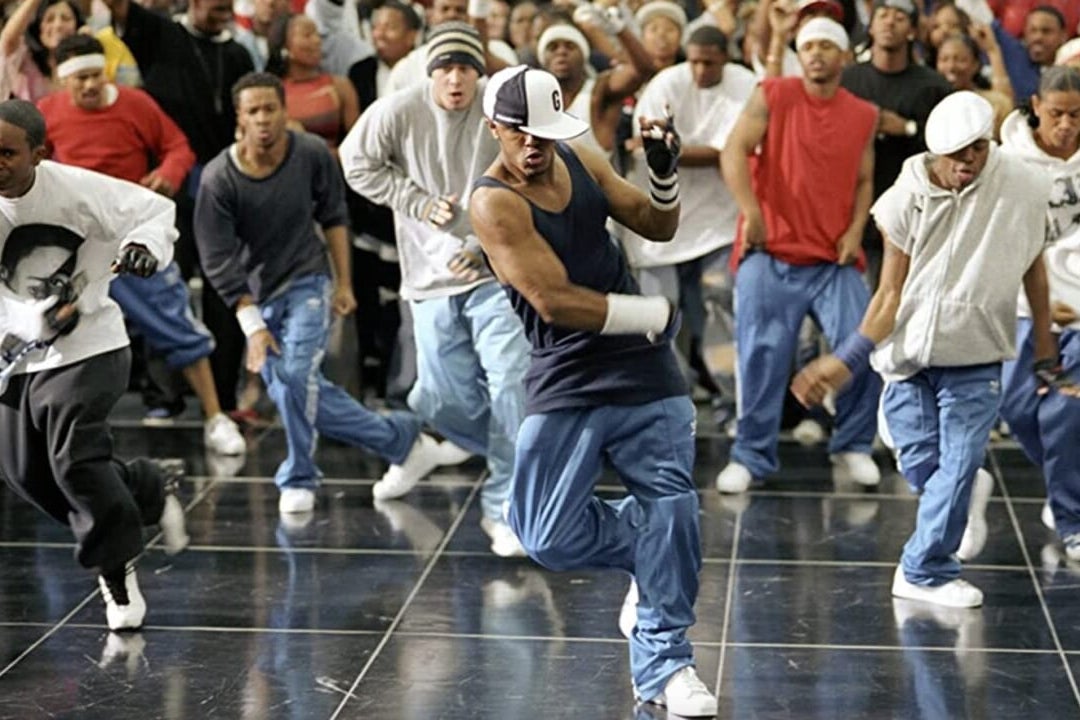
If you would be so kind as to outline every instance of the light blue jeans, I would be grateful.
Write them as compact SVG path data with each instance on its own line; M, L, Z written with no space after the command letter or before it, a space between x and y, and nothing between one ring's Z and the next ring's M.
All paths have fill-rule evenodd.
M636 406L602 406L530 415L524 420L519 438L509 522L531 559L555 572L579 568L617 568L633 575L639 587L638 622L630 643L631 672L640 698L650 700L662 691L667 679L680 668L694 664L693 649L685 634L695 621L694 606L698 592L701 564L699 501L693 479L695 409L687 396L676 396ZM620 501L601 500L593 492L606 458L631 494Z
M408 396L409 407L440 433L464 449L487 458L489 474L481 495L482 510L485 517L501 521L503 504L509 497L513 468L515 443L524 412L524 378L529 365L530 349L523 327L498 282L489 282L462 294L411 302L417 351L417 381Z
M887 383L882 403L886 424L896 450L899 468L913 490L920 494L915 531L904 546L901 562L906 579L913 584L935 586L959 577L961 566L955 555L966 527L973 479L984 461L991 428L997 419L1001 400L1001 364L991 363L973 366L928 368L905 380Z
M817 323L833 348L858 328L869 301L869 292L861 275L855 267L830 264L795 266L774 258L760 251L746 256L736 274L735 293L738 423L731 459L745 466L755 478L773 474L779 467L777 448L783 406L794 362L800 328L807 314ZM836 399L836 423L828 451L870 453L876 429L876 411L881 388L880 376L868 368L856 374Z
M269 393L276 405L285 430L288 453L274 476L279 488L316 488L322 475L313 458L319 433L348 444L365 449L394 464L402 463L420 433L420 419L411 413L393 413L384 416L369 410L345 391L324 378L321 369L327 343L330 318L330 280L326 275L314 274L295 278L285 290L260 305L262 317L279 344L281 355L269 353L261 373Z

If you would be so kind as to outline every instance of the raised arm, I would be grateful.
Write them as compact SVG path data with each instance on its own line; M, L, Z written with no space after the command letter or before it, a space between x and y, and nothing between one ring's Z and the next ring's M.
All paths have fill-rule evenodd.
M25 34L43 0L23 0L4 26L0 34L0 55L6 57L15 53L24 42Z
M641 190L617 174L606 159L588 148L575 147L574 151L601 188L609 202L611 218L645 238L657 242L665 242L671 240L677 228L680 208L676 198L673 206L663 209Z
M766 242L764 221L761 209L752 187L748 157L764 139L768 123L768 109L762 88L758 86L754 91L731 133L721 155L720 167L724 180L740 208L744 220L743 239L744 247L763 248Z

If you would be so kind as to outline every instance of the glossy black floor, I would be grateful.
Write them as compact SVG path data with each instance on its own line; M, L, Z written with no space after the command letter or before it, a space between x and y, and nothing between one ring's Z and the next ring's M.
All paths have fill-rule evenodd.
M276 511L276 491L268 476L283 453L279 429L252 436L246 465L231 468L203 457L200 429L192 423L160 430L120 421L115 430L120 453L185 457L191 472L183 490L193 547L171 559L153 545L140 564L140 580L151 609L143 633L109 635L94 579L74 565L67 529L52 524L4 491L0 502L0 718L127 718L376 719L663 718L663 710L632 705L626 646L615 625L627 580L610 572L549 573L526 561L506 561L489 554L478 524L478 463L439 474L402 501L373 506L370 484L384 468L356 451L324 444L319 453L327 478L311 522L282 524ZM694 637L700 676L719 691L722 718L1005 718L1056 719L1080 717L1080 571L1063 564L1054 536L1039 523L1043 483L1015 449L995 447L990 462L998 483L989 510L991 541L966 576L986 591L986 607L975 611L942 611L890 599L889 586L899 550L912 525L916 504L892 474L876 493L832 483L824 450L783 446L784 469L777 479L741 498L722 498L710 487L728 452L725 439L699 439L698 478L705 562Z

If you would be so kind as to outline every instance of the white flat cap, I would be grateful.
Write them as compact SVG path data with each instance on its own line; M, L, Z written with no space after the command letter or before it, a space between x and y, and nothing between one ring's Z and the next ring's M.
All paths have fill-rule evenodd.
M974 92L968 91L959 91L949 95L936 105L929 115L925 129L925 139L928 150L935 155L947 155L963 148L982 138L992 138L994 123L994 110L989 102Z

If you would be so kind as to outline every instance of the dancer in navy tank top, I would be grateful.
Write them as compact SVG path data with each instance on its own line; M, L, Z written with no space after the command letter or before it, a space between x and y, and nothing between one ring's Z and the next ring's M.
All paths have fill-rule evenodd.
M553 571L585 567L618 568L630 574L632 583L619 625L630 640L630 662L636 696L640 701L661 704L680 716L714 716L718 702L697 676L687 631L693 624L701 561L697 492L692 478L695 412L669 342L678 328L679 315L663 297L643 297L605 226L608 216L648 238L666 242L675 234L679 213L677 174L679 139L670 120L641 122L649 168L651 198L617 176L602 156L561 143L588 130L588 124L564 112L558 82L549 73L520 66L495 74L484 92L484 111L501 154L474 187L469 214L492 269L504 287L532 345L531 367L526 377L526 417L518 433L508 521L532 559ZM607 458L631 494L621 501L600 500L593 489Z

